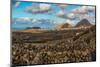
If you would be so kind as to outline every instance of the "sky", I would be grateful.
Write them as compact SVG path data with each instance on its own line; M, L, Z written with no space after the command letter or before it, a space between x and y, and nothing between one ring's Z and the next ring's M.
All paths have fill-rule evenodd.
M76 25L79 21L83 19L87 19L89 20L91 24L95 24L95 6L91 6L79 5L63 4L49 3L33 2L17 1L17 2L15 1L13 2L12 3L12 28L25 28L31 26L35 26L35 25L40 27L45 28L49 27L50 29L50 25L54 28L55 24L56 25L64 23L69 23L73 25ZM46 22L48 23L44 23L44 25L41 23ZM45 27L43 27L39 24L41 24ZM51 25L54 25L54 26L53 26Z

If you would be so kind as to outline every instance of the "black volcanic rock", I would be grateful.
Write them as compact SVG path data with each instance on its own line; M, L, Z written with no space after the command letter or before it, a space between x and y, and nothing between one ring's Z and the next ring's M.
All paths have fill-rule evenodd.
M81 21L77 23L75 27L79 27L84 26L84 27L93 25L86 19L85 19L81 20Z
M28 27L25 29L42 29L39 27Z

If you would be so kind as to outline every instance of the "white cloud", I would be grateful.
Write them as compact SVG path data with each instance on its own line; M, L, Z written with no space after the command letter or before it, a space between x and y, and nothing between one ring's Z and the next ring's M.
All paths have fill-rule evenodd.
M35 14L40 13L49 13L47 12L51 11L51 5L49 4L41 4L37 5L34 5L27 7L25 11L28 12Z
M64 22L71 24L72 25L76 25L73 23L75 22L69 19L68 19Z
M62 10L58 12L57 15L59 17L64 17L65 15L64 10L63 12Z
M38 21L36 19L32 19L32 23L33 23Z
M76 17L74 13L71 13L67 15L67 18L71 19L75 19L75 17Z
M52 5L46 4L40 4L39 6L40 10L49 10L51 6Z
M94 12L95 11L95 7L93 6L83 6L72 10L73 13L82 14L87 14L89 12Z
M72 10L73 13L82 14L87 14L88 12L87 6L83 6Z
M19 18L15 18L17 19L14 21L23 22L31 22L32 19L27 17L23 17Z

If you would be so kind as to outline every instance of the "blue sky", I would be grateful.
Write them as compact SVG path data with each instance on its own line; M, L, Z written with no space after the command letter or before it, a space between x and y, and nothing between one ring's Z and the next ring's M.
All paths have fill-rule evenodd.
M89 21L94 24L95 22L94 23L95 19L95 13L94 8L96 7L92 6L88 6L76 5L60 4L56 4L52 3L54 4L47 3L31 2L26 2L20 1L22 2L18 1L20 2L13 2L12 7L12 13L13 27L16 26L14 27L19 27L15 25L19 25L17 23L15 24L13 23L17 21L14 20L16 19L20 20L18 19L23 18L23 20L20 21L20 22L24 20L24 21L27 20L31 19L29 18L37 20L42 19L46 19L44 20L48 19L52 20L57 24L62 23L66 23L66 22L70 23L74 25L82 19L86 18L90 19ZM25 20L24 19L25 18Z
M35 19L40 18L46 18L44 19L48 18L46 19L51 19L61 22L65 21L65 19L64 18L60 18L54 15L57 13L57 12L61 10L57 5L58 4L52 4L51 6L53 10L54 8L54 13L51 14L53 15L50 15L46 13L47 14L41 14L43 13L39 14L33 14L26 12L25 11L25 10L28 6L32 6L34 4L41 4L39 3L25 2L20 2L19 6L17 7L15 7L16 3L11 7L13 7L12 11L13 9L12 13L12 17L15 18L24 17L37 18ZM65 7L68 7L66 8L67 12L68 12L74 8L80 7L81 6L70 5ZM58 19L59 19L59 20L58 21Z

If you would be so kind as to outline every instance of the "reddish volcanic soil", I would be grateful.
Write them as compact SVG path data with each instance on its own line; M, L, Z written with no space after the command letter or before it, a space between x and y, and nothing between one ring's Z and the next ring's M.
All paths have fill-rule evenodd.
M32 33L41 33L47 31L47 30L42 29L44 30L40 29L28 29L24 30L16 31L17 32L21 32Z

